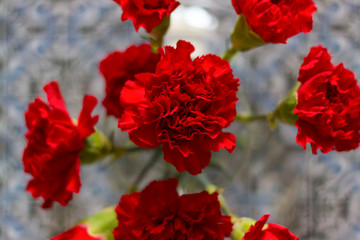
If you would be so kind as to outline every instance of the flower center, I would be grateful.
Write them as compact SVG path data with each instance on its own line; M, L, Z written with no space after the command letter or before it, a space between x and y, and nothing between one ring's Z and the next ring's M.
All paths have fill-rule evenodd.
M151 0L149 1L145 1L143 6L145 9L152 10L164 8L168 8L167 7L163 2L164 1L155 0Z
M327 84L326 87L326 98L331 102L336 102L338 99L338 91L336 87L330 84Z

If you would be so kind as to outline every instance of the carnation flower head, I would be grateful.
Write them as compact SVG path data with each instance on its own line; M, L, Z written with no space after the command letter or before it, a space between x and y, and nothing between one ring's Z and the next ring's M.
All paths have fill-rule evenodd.
M87 225L76 225L67 231L60 234L50 239L51 240L106 240L106 238L102 236L97 236L90 234L89 230Z
M200 193L186 194L179 196L176 189L178 182L176 179L170 179L166 181L153 181L145 188L142 191L122 196L116 209L119 224L113 231L115 240L145 240L152 239L163 240L178 239L197 240L201 239L212 240L222 240L226 237L229 237L232 230L232 224L229 216L225 216L221 214L217 193L210 194L205 191Z
M153 53L149 44L142 44L138 46L134 45L129 47L124 51L115 51L106 56L100 63L99 70L104 78L106 87L105 92L105 97L102 102L102 103L106 110L107 115L111 115L117 118L120 118L123 112L123 108L120 103L120 95L124 84L128 81L135 81L135 74L147 72L154 73L156 65L160 58L160 55Z
M84 219L79 222L74 226L68 230L50 239L51 240L107 240L114 239L112 235L114 228L118 225L117 216L115 210L115 206L110 206L101 210L95 214Z
M274 223L270 223L266 225L265 225L270 215L266 215L262 216L255 224L251 226L242 239L243 240L299 240L299 238L292 233L285 227Z
M149 34L153 28L157 26L162 22L165 17L169 17L171 13L180 3L175 0L112 0L120 5L123 11L122 15L121 20L124 21L128 19L132 20L135 27L136 31L138 31L139 27L143 27Z
M98 120L98 116L91 116L91 113L97 103L96 97L90 96L85 96L83 102L83 106L76 124L72 120L67 110L57 82L53 81L48 84L44 87L49 104L47 104L39 97L33 102L29 104L29 108L25 114L26 125L28 130L25 136L27 140L27 145L24 151L23 156L24 171L32 175L32 179L29 182L26 189L32 194L34 198L41 197L44 199L43 208L50 208L55 201L64 206L72 199L72 194L79 192L81 184L80 177L80 160L79 155L84 145L85 139L94 132L94 126Z
M168 46L160 50L161 58L156 67L155 73L145 73L135 75L136 80L126 82L121 93L120 101L124 109L124 113L120 119L118 125L123 131L128 131L130 140L139 146L145 148L154 148L162 145L164 160L174 165L179 172L186 171L192 174L197 174L208 165L211 157L211 151L217 151L221 148L225 148L231 153L235 146L235 135L221 131L230 125L236 115L235 104L237 100L236 94L239 80L233 76L229 63L217 56L211 54L191 59L190 54L194 51L194 47L189 43L184 41L178 41L176 49Z
M316 10L313 0L232 0L232 3L237 14L243 14L245 17L249 26L251 27L252 31L259 35L265 42L272 43L286 43L287 39L302 32L307 33L312 29L313 22L312 15Z
M358 147L360 140L360 89L355 78L353 73L344 67L342 63L335 66L331 63L331 57L326 48L320 46L312 48L301 66L298 80L301 84L297 92L297 104L294 113L298 115L298 119L294 124L298 128L297 143L304 147L310 142L314 155L319 148L323 153L327 153L334 149L337 151L348 151Z

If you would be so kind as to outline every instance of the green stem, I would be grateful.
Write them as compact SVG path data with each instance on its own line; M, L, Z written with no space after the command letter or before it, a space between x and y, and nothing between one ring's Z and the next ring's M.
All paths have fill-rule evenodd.
M213 185L205 173L201 173L203 174L196 175L197 178L204 187L207 188L209 186Z
M112 154L116 156L120 156L124 154L125 153L131 152L135 152L145 150L150 150L148 149L147 149L139 147L133 147L127 148L119 146L112 146L112 148L110 152L108 153L111 154Z
M266 114L257 115L241 114L237 115L234 120L239 121L245 123L249 123L255 121L267 121L269 116L273 113L268 113Z
M222 58L228 61L229 61L238 53L238 49L237 51L234 47L230 47L230 48L226 50L227 51L223 54Z
M131 193L137 191L138 186L143 179L147 174L148 172L155 164L160 158L161 152L162 154L162 150L161 148L157 148L154 153L150 160L147 163L141 171L133 183L129 186L128 191L128 193Z
M236 215L229 210L227 206L225 201L223 201L223 202L220 207L221 207L221 209L224 213L226 215L232 217L236 217Z
M227 205L225 198L221 195L222 189L219 189L218 187L211 183L210 179L209 179L205 173L203 173L196 176L199 181L203 184L206 189L210 194L216 192L218 192L218 198L222 211L227 215L232 217L236 217L236 215L230 211Z

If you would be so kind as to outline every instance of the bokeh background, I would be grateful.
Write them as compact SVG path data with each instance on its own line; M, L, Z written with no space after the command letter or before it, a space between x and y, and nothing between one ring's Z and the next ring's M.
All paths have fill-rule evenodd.
M9 240L25 239L30 240L47 239L65 230L81 219L95 213L107 205L115 205L150 157L151 151L127 154L117 162L108 161L81 167L82 188L66 208L56 204L49 210L40 209L42 200L35 200L24 190L30 176L24 173L21 159L25 143L24 112L36 96L44 97L42 86L54 78L59 81L69 109L73 117L77 117L84 94L93 94L101 101L104 96L104 82L98 71L98 63L107 54L116 49L123 50L132 44L138 44L145 41L143 31L136 33L131 22L120 22L121 8L110 0L0 0L0 92L0 239ZM222 151L213 154L212 165L204 171L213 182L224 189L224 194L231 209L240 216L258 218L267 212L272 215L270 221L284 225L303 240L321 240L360 239L360 150L350 152L312 155L310 149L304 150L295 143L297 128L281 125L279 130L271 132L265 122L247 124L233 123L229 130L237 136L238 146L233 154ZM334 63L342 62L360 78L360 2L356 0L315 0L318 10L315 14L313 31L307 35L301 34L288 40L286 45L267 45L236 56L231 63L235 75L241 79L238 108L240 112L264 113L272 110L278 101L295 84L302 59L312 46L320 44L328 48L332 54ZM211 53L221 55L229 44L229 37L236 19L230 0L179 0L182 5L172 13L172 25L165 40L165 45L174 45L180 39L191 41L197 49L193 56ZM102 116L97 127L109 134L113 131L118 145L130 145L127 135L116 128L116 119L104 117L104 111L99 104L95 111ZM144 186L153 179L176 176L175 169L160 160L140 185ZM204 189L197 179L187 174L181 174L181 192L197 192Z

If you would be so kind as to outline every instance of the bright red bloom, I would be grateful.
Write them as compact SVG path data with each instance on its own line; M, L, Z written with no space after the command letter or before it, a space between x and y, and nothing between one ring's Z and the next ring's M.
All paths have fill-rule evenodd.
M324 154L334 149L337 151L348 151L358 147L360 140L360 89L352 72L344 68L342 63L335 66L331 63L331 57L325 48L319 46L312 48L301 66L298 80L301 84L297 92L297 97L298 101L294 112L299 117L295 124L298 128L297 143L304 147L310 142L314 155L319 148Z
M89 232L89 230L87 226L85 225L78 225L74 227L65 232L58 235L50 239L51 240L104 240L107 238L100 236L92 236Z
M121 97L121 102L126 109L118 125L123 131L128 131L130 140L139 146L145 148L154 148L162 145L164 160L174 165L179 172L186 171L192 174L197 174L208 165L211 157L211 151L219 151L219 148L225 148L230 152L234 150L236 140L234 134L221 132L223 128L228 127L236 115L235 104L237 100L236 94L239 80L233 76L229 63L214 55L208 55L199 57L193 60L189 57L194 48L189 42L179 41L176 49L167 46L164 51L160 48L161 59L157 65L155 73L136 74L136 81L129 81L124 85Z
M85 96L83 102L83 108L80 113L77 124L74 124L67 110L57 82L53 81L48 84L44 87L49 104L44 103L42 99L36 98L34 102L29 104L29 109L25 114L25 118L28 131L25 137L28 141L23 156L24 171L32 175L32 177L27 186L27 190L36 198L40 196L44 198L43 208L50 208L55 200L64 206L72 199L72 193L78 193L81 185L80 178L80 163L79 154L83 147L85 139L94 132L94 126L98 120L98 116L92 117L91 113L97 102L96 98L92 96Z
M249 25L253 31L261 37L265 42L274 43L286 43L287 39L301 32L307 33L307 32L311 31L313 22L312 19L312 15L316 10L315 3L311 0L236 0L232 0L232 3L237 13L245 16Z
M163 240L175 239L178 240L220 240L230 236L232 229L232 224L229 216L225 216L221 215L220 206L217 193L210 194L205 191L198 193L179 196L176 189L178 182L176 179L170 179L166 181L152 181L143 191L122 196L116 209L119 225L114 229L113 233L116 240L146 240L150 239Z
M253 225L250 228L245 234L242 240L299 240L299 238L289 231L287 228L280 225L274 223L270 223L268 224L264 227L265 224L270 216L271 215L264 215Z
M129 80L135 80L135 75L139 73L149 72L154 74L156 65L160 58L160 55L153 53L149 44L143 44L139 46L132 45L123 52L115 51L104 58L100 63L99 69L104 77L106 85L106 90L105 88L106 95L102 103L106 110L108 115L112 115L119 119L123 112L123 108L120 103L120 97L123 86Z
M175 0L112 0L121 6L123 11L122 15L121 20L124 21L128 19L132 20L137 32L140 26L141 27L145 28L148 33L150 33L154 27L158 26L162 21L165 17L169 17L171 13L180 3Z

